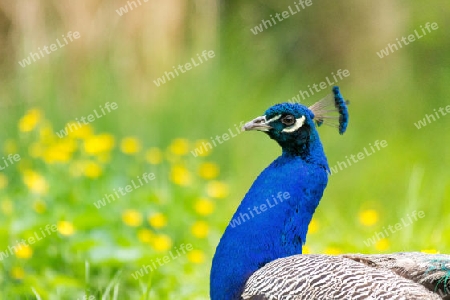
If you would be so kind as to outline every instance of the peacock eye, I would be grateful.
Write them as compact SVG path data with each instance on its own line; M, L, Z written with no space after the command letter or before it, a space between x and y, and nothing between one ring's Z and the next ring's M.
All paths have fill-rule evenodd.
M281 122L285 125L289 126L293 125L296 121L295 117L292 115L288 115L284 116L281 120Z

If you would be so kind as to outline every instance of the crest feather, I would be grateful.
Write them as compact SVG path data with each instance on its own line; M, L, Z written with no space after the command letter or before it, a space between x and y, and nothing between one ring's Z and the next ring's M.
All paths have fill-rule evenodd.
M313 112L315 121L318 127L323 124L334 127L338 128L340 134L343 134L346 130L348 123L349 118L347 106L349 102L343 99L338 86L334 86L331 93L319 101L309 107L309 109Z

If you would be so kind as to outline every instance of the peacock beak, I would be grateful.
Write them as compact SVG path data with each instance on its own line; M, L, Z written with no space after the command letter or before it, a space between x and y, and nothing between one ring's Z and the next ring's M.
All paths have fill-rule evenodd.
M242 128L243 131L257 130L260 131L269 131L272 127L266 124L266 117L264 116L260 116L251 121L246 123Z

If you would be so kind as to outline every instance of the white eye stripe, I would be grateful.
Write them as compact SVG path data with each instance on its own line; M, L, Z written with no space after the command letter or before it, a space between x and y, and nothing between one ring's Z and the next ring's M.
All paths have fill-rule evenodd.
M283 129L282 132L285 132L290 133L295 131L302 127L304 124L306 119L305 116L301 116L303 117L296 119L296 120L295 124L289 127Z
M266 120L266 124L270 123L277 120L281 118L282 115L277 115L272 118L268 120Z

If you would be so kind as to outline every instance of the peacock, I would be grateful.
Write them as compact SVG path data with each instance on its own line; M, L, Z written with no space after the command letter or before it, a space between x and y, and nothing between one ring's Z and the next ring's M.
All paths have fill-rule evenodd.
M281 146L283 152L256 179L237 209L219 242L212 263L210 278L210 296L212 300L231 300L246 299L259 300L322 299L450 299L450 255L414 253L397 253L386 255L374 255L352 254L334 256L302 254L302 246L305 242L308 226L326 187L330 170L316 127L326 125L337 127L341 135L346 131L349 119L347 104L340 92L339 88L334 86L331 94L308 108L300 103L283 103L272 106L265 113L244 125L243 131L257 130L264 132Z

